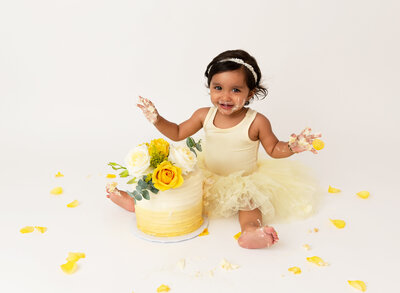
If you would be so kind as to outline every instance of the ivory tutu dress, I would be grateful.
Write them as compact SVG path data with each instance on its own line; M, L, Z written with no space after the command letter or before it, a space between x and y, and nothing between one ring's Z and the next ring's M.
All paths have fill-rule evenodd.
M212 107L206 116L203 127L205 134L205 141L203 141L203 151L199 157L199 165L205 175L204 194L204 207L207 214L212 217L217 216L229 217L235 214L240 210L252 210L258 208L262 213L264 222L268 223L278 220L293 218L304 218L312 214L315 208L317 193L317 186L306 167L297 162L286 159L268 159L258 160L259 140L253 142L248 135L249 128L256 116L257 112L249 108L245 117L237 126L226 129L217 128L213 122L218 108Z

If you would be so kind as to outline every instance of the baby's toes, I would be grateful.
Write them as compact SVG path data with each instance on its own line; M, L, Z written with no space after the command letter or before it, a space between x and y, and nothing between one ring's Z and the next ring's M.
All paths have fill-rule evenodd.
M279 238L276 231L273 227L267 226L266 225L263 229L266 234L271 235L273 239L273 243L276 243L279 239Z

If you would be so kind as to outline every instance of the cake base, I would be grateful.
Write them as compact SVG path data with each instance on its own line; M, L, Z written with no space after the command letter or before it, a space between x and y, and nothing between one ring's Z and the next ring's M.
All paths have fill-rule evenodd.
M183 235L171 237L159 237L151 235L146 234L137 228L136 217L134 217L133 224L133 232L135 236L142 239L153 242L166 243L172 243L184 241L192 239L196 237L208 227L208 218L204 216L203 217L203 222L201 226L196 230L190 233Z

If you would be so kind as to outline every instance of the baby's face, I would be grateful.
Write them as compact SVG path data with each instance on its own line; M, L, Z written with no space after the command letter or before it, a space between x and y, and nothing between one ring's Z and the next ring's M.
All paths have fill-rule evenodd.
M230 115L240 110L244 107L245 102L251 98L252 94L247 86L245 78L245 74L242 69L232 71L228 71L215 74L212 78L210 84L210 89L211 101L221 114Z

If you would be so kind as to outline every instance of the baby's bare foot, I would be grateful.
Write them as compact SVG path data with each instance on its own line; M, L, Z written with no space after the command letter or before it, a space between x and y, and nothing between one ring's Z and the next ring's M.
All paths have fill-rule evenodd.
M240 238L238 240L239 245L244 248L252 249L263 248L268 247L276 243L279 239L274 227L265 226L263 227L250 227L243 231Z
M112 191L109 191L107 187L106 190L108 194L106 196L111 199L114 203L127 210L131 212L135 212L134 200L133 198L129 196L126 192L122 191L121 191L116 188Z

